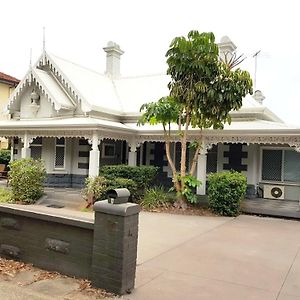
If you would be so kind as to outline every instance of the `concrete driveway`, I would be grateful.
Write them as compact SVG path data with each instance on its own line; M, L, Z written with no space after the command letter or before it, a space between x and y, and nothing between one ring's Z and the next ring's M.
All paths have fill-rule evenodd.
M140 224L136 288L132 294L123 296L123 300L184 300L202 299L213 300L251 300L276 300L300 300L300 222L280 219L264 218L243 215L236 218L204 217L148 213L142 212L140 216ZM96 299L96 297L84 296L78 290L78 283L72 278L54 280L50 279L30 284L26 283L35 276L32 272L28 275L25 271L8 282L0 278L0 298L9 300L22 299ZM19 286L25 280L26 284Z
M132 294L122 297L126 299L156 300L181 299L208 299L212 300L233 299L261 299L265 300L272 299L287 300L300 299L300 222L280 219L264 218L243 215L236 218L205 217L142 213L140 220L140 232L136 288Z

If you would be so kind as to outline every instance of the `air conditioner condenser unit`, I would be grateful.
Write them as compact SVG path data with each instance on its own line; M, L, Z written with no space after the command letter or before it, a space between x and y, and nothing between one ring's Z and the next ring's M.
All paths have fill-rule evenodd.
M264 198L273 199L284 199L284 186L274 185L264 185Z

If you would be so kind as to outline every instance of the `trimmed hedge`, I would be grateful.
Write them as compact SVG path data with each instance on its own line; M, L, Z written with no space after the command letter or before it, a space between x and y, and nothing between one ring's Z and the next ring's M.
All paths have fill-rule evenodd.
M121 188L126 188L130 191L131 197L131 199L136 199L138 198L138 194L137 193L138 187L136 183L131 179L121 178L117 178L110 180L108 178L107 183L107 191L112 189Z
M222 172L208 175L208 203L211 210L216 213L225 216L235 216L239 214L240 205L246 194L247 182L246 177L238 172L232 171L228 172Z
M25 202L29 204L36 202L42 195L44 190L43 183L46 176L45 166L41 160L35 160L31 158L27 159L22 159L11 162L9 166L11 170L8 172L9 178L9 185L11 188L14 201L20 201Z
M85 187L82 191L83 196L89 203L92 197L94 201L106 199L106 195L107 191L111 189L122 188L127 188L130 192L131 195L130 200L133 201L139 201L141 196L146 188L153 182L157 174L159 168L152 166L139 166L117 165L108 165L101 168L98 176L94 178L88 178L85 183Z
M11 152L10 150L2 149L0 151L0 164L3 164L8 165L10 161L11 157Z
M103 166L100 170L100 176L104 176L107 179L112 180L116 178L124 178L133 180L137 185L139 189L144 189L150 186L153 182L158 172L159 168L152 166L138 166L118 165L109 165Z
M137 185L133 180L129 179L122 178L108 179L102 176L97 176L95 177L87 178L85 182L85 187L82 191L82 193L83 197L88 203L92 198L94 203L94 201L104 200L106 199L106 195L108 190L119 188L127 188L130 192L133 198L136 196L137 189Z

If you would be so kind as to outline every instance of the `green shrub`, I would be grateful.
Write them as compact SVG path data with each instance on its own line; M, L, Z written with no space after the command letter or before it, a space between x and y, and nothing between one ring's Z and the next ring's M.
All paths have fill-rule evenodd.
M10 161L11 156L11 152L10 150L2 149L0 151L0 164L3 164L8 165Z
M14 161L10 163L9 179L9 184L11 187L13 195L13 199L17 201L22 201L28 203L33 203L41 197L44 191L43 184L46 174L45 168L43 162L40 160L35 160L31 158Z
M197 194L196 196L195 190L201 183L195 176L191 175L187 175L183 177L183 180L185 187L181 194L185 197L186 197L187 201L192 204L196 204L198 201Z
M130 179L134 181L137 185L139 189L144 189L149 186L151 185L155 178L159 169L158 167L150 166L138 166L118 165L106 165L108 166L103 166L100 170L100 175L103 176L108 179L123 178Z
M108 179L102 176L97 176L95 177L87 178L85 182L85 187L82 191L83 198L90 204L96 201L106 199L106 195L108 190L112 189L121 188L127 188L130 192L133 198L137 198L137 184L133 180L129 179L122 178Z
M221 215L228 216L235 216L239 214L239 210L241 202L244 198L246 192L247 184L246 177L238 172L232 171L230 172L223 172L212 174L208 176L208 203L213 212Z
M90 177L86 178L85 183L85 187L82 191L83 198L87 201L91 201L90 197L92 197L94 202L95 201L101 200L105 199L106 195L107 187L107 181L104 177L98 176L94 177Z
M13 196L11 191L7 189L1 188L0 189L0 203L9 203L13 202Z
M113 179L107 179L107 191L112 189L121 188L126 188L130 191L131 197L129 198L133 201L135 201L139 199L139 194L137 193L138 187L136 183L136 182L131 179L121 178L115 178Z
M145 189L145 194L140 204L145 208L150 209L158 208L162 207L166 207L170 205L170 203L174 202L174 200L170 195L170 194L166 192L162 186L157 186L149 188Z

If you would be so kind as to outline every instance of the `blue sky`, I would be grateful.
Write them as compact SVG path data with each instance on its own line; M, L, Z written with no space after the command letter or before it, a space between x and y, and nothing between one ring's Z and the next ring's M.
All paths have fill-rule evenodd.
M30 48L32 48L32 60L36 61L42 50L42 27L46 26L46 50L57 55L101 72L105 70L105 56L102 49L109 40L117 42L125 52L122 58L121 71L123 75L139 75L165 72L166 66L164 56L172 39L176 36L185 35L192 29L214 32L218 41L224 35L228 35L238 47L238 52L243 53L248 57L242 66L254 74L254 60L251 56L258 50L262 51L258 58L257 77L257 86L266 96L265 105L287 122L300 124L300 70L298 29L300 25L298 13L297 1L235 1L231 0L199 1L187 0L183 1L167 0L163 1L125 0L106 1L92 0L78 1L58 0L30 0L24 1L16 0L12 2L6 1L1 3L1 23L5 25L1 32L0 63L0 71L22 79L28 69L29 64Z

